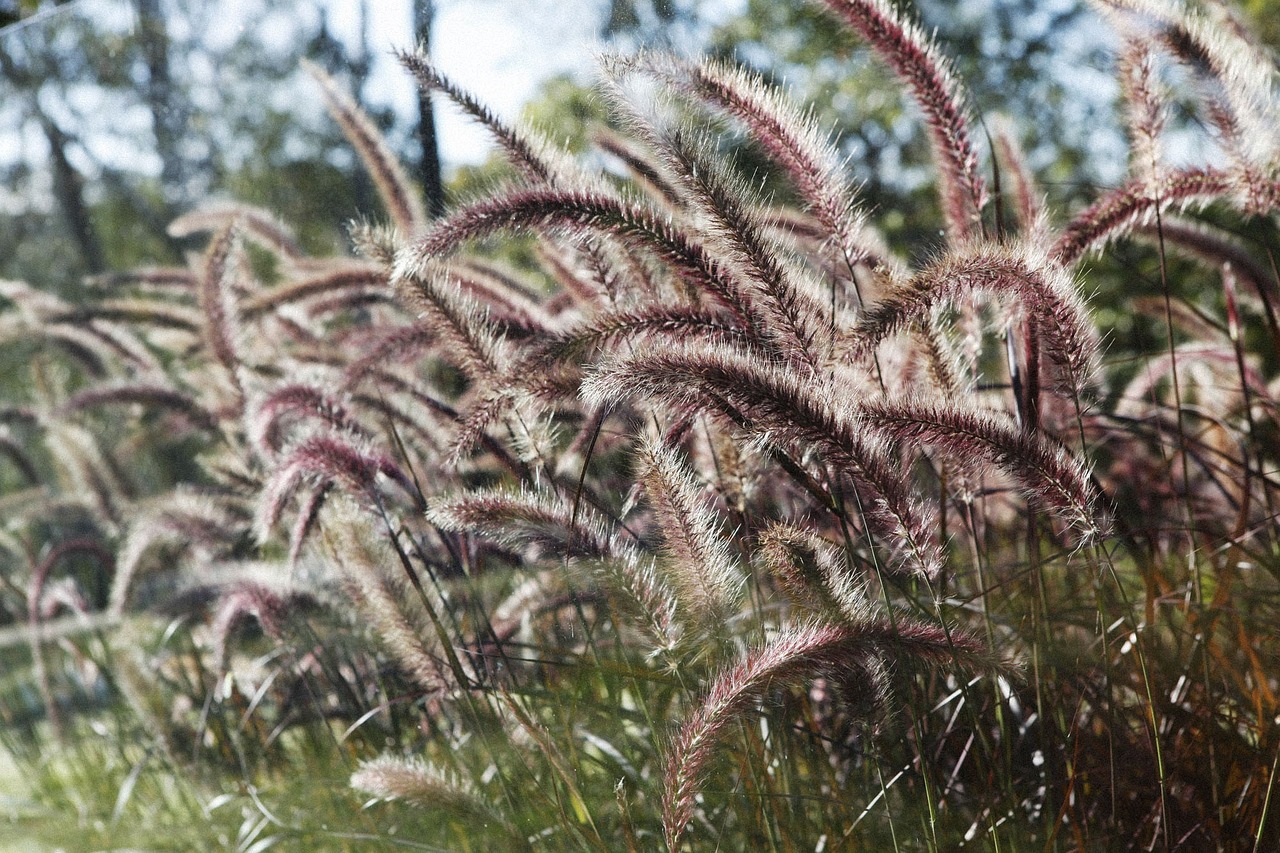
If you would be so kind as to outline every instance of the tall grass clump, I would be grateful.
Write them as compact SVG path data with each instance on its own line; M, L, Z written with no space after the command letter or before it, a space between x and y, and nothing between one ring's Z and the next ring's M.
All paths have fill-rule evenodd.
M939 46L888 0L825 0L901 84L928 132L941 220L929 245L897 245L880 234L833 139L783 91L744 69L652 53L604 59L600 91L615 119L592 159L577 162L531 129L504 124L416 52L399 56L417 84L482 124L513 168L504 184L432 221L372 122L322 71L319 92L375 180L382 217L351 226L355 257L311 258L268 212L225 203L182 216L173 234L207 233L207 249L183 268L141 270L89 283L101 296L78 306L4 282L6 340L31 348L31 398L5 407L0 445L12 466L5 608L26 622L32 683L10 750L32 763L56 741L69 771L44 770L43 804L65 803L104 723L136 740L107 763L123 776L98 795L114 826L131 819L133 786L161 771L182 782L174 798L234 789L248 842L413 838L431 849L1054 849L1270 849L1280 841L1277 819L1277 419L1280 362L1275 217L1280 201L1280 108L1272 59L1221 7L1103 0L1096 6L1117 33L1117 65L1133 153L1127 179L1078 212L1049 210L1007 121L978 130L962 82ZM1199 112L1206 162L1174 165L1162 153L1173 90ZM757 147L787 191L764 197L716 130L728 126ZM349 780L354 792L298 795L312 807L272 810L301 770ZM1093 292L1159 333L1146 347L1098 325ZM21 692L9 684L4 707L13 723ZM219 812L203 806L196 826L216 827Z

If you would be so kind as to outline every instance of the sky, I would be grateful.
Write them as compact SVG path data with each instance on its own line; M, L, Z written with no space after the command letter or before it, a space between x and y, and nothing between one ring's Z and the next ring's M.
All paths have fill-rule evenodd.
M517 119L521 108L535 93L540 82L559 73L572 73L589 79L596 56L602 48L598 39L601 3L597 0L437 0L437 14L433 31L432 58L443 72L467 89L505 120ZM370 43L384 54L369 85L369 94L407 114L416 109L414 90L388 56L392 49L413 47L409 0L375 0L376 13L370 19ZM442 157L448 165L483 162L490 148L483 132L447 106L437 116ZM353 0L327 0L328 20L334 34L354 40L359 32L358 4Z

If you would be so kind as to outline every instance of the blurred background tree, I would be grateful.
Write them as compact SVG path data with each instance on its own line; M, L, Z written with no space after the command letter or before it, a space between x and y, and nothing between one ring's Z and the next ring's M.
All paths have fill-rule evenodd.
M343 223L369 194L363 188L352 158L298 68L300 57L309 56L359 94L367 75L370 44L339 41L329 33L323 7L299 11L298 4L268 0L247 0L236 8L242 21L257 21L254 27L228 26L218 2L165 3L160 0L98 0L32 10L28 5L6 10L6 20L27 16L0 32L0 83L6 92L0 108L0 128L10 144L0 170L7 202L0 211L0 274L69 293L83 275L147 263L179 261L184 246L165 237L165 225L178 214L217 194L272 208L295 225L303 242L314 250L341 246ZM393 117L384 111L374 116L389 126Z
M918 238L923 224L938 221L924 129L887 70L845 29L839 27L815 4L747 0L734 15L713 14L708 4L674 7L658 1L641 15L628 3L611 5L605 31L626 45L709 54L751 67L787 90L796 102L812 104L822 120L840 140L850 168L863 185L862 196L869 206L891 212L876 222L892 236ZM974 0L963 5L939 0L918 0L914 7L924 30L934 32L968 87L980 129L997 115L1013 116L1030 160L1054 203L1075 206L1095 195L1099 184L1115 184L1124 172L1128 150L1113 109L1117 92L1110 63L1110 36L1086 4L1077 0ZM600 120L599 110L583 109L593 99L582 81L552 80L525 112L540 125L555 128L555 137L579 146L589 137L584 122ZM758 151L728 150L746 173L767 181L770 167ZM788 188L778 183L769 189L785 194Z
M360 211L377 216L372 190L297 64L305 55L340 80L371 113L419 176L429 208L438 214L449 200L493 179L502 167L441 163L436 111L449 108L418 98L415 110L369 89L376 61L388 62L386 44L372 43L370 21L391 8L364 0L297 2L243 0L231 6L211 0L84 0L74 3L0 2L0 86L0 125L10 154L0 160L5 203L0 208L0 273L71 294L84 274L181 259L184 246L165 237L164 224L204 199L224 195L276 211L314 252L343 249L346 222ZM934 218L924 135L913 111L867 51L811 5L754 0L597 0L587 4L604 47L626 51L642 47L719 55L754 67L815 106L842 143L869 207L898 212L881 226L904 236ZM1094 15L1079 0L919 0L915 10L926 30L935 30L970 87L976 116L1015 115L1034 167L1056 203L1077 204L1122 173L1126 149L1111 108L1115 95L1105 41ZM588 125L604 116L586 74L563 74L546 81L525 113L557 138L581 149L588 138ZM510 0L410 0L401 47L433 41L433 24L442 13L512 15ZM540 33L581 6L537 2L520 9L529 51L572 48ZM767 178L767 165L756 153L730 150L747 172ZM1265 30L1277 0L1252 0L1249 9ZM359 22L338 32L330 18L336 9Z
M1280 49L1280 3L1275 0L1242 0L1240 5L1249 16L1249 23L1252 28L1273 50Z

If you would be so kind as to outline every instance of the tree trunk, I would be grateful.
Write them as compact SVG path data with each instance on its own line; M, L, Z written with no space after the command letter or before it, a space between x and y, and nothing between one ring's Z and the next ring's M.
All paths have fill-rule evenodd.
M157 152L161 160L161 181L168 213L172 215L189 201L190 189L187 185L189 171L180 146L186 130L187 118L184 106L175 95L169 55L169 39L165 20L159 0L135 0L138 22L138 35L148 74L145 97L151 116Z
M95 274L105 271L106 265L101 244L93 227L88 208L84 198L84 179L69 161L67 150L71 140L47 115L37 111L37 117L50 147L54 193L88 273Z
M444 214L445 207L441 165L432 98L428 92L419 91L419 117L418 136L421 148L420 175L422 180L428 215L436 219ZM431 27L435 10L433 0L414 0L413 7L415 36L421 49L429 53Z

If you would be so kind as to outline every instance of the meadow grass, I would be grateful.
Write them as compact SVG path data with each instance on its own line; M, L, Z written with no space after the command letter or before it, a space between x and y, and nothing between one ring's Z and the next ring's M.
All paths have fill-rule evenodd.
M414 80L484 125L513 168L508 182L429 221L404 170L357 105L316 67L319 92L374 179L383 216L351 226L355 257L312 258L268 211L221 203L182 216L172 233L209 235L204 253L186 266L96 278L83 305L6 281L4 329L32 350L27 398L4 404L0 445L10 460L4 601L3 743L24 783L3 818L42 844L200 849L519 849L1268 850L1280 842L1277 818L1277 396L1280 392L1275 213L1280 201L1280 111L1272 59L1224 9L1114 0L1098 4L1122 44L1117 66L1133 150L1129 178L1079 212L1049 210L1007 122L976 133L963 86L939 46L885 0L825 0L900 82L924 121L938 188L938 241L902 246L880 234L834 141L781 90L743 69L652 54L604 59L600 89L615 118L594 159L572 159L531 129L506 125L417 53L400 56ZM1175 87L1204 123L1209 163L1171 165L1161 151ZM757 147L788 191L772 197L736 170L724 125ZM1144 341L1099 324L1104 312L1152 332Z

